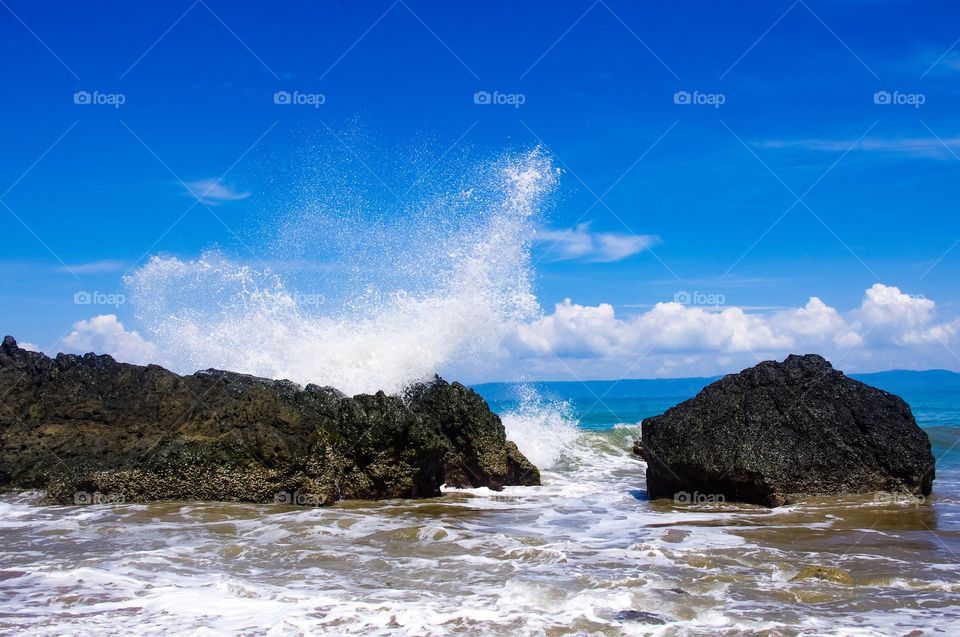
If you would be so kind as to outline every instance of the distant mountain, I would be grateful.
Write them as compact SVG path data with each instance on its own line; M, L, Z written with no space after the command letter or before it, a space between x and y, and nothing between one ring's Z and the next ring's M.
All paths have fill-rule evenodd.
M960 373L944 370L911 371L907 370L893 370L889 371L863 374L849 374L849 376L865 383L893 393L915 392L919 391L930 392L960 392Z
M575 400L588 400L601 396L606 400L621 398L688 398L697 394L702 388L721 377L717 376L688 378L608 380L586 381L539 381L523 383L490 383L475 385L474 389L488 400L497 402L517 400L522 396L522 387L532 387L543 398L558 397ZM960 392L960 373L943 370L911 371L907 370L892 370L883 372L859 374L847 374L852 378L895 394L919 392Z
M489 401L508 401L520 399L524 387L532 387L539 396L546 398L558 398L576 400L592 400L602 396L606 400L622 398L685 398L694 396L704 387L721 377L661 379L641 379L578 381L539 381L520 383L490 383L475 385L474 389Z

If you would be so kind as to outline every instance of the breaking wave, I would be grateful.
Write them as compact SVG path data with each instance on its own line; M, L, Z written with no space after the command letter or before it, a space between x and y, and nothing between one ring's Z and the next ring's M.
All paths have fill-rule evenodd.
M545 199L557 183L558 171L540 148L504 157L468 174L473 183L444 184L445 192L436 192L391 214L365 214L356 201L336 207L322 202L307 202L284 222L271 245L282 257L270 263L238 261L216 251L207 251L194 261L157 255L125 280L139 321L161 350L164 364L183 372L212 366L262 376L337 387L349 393L380 390L392 392L435 373L477 372L495 360L501 343L516 322L536 316L540 310L531 285L531 245L537 217ZM284 268L296 259L313 264L306 274L285 274Z
M573 449L579 434L578 421L569 402L565 401L545 401L532 386L524 385L518 388L520 400L518 406L505 412L501 416L508 438L514 442L531 462L540 469L553 469L563 458L565 453Z

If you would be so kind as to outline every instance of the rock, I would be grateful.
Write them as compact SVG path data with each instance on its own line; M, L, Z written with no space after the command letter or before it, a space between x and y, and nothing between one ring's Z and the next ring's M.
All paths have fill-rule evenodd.
M212 500L324 505L343 499L415 498L440 496L440 486L501 488L506 485L539 485L539 472L505 436L503 424L478 394L457 383L440 380L413 385L402 397L378 394L349 397L330 387L305 386L214 369L183 377L160 367L119 363L109 356L59 354L55 359L19 348L13 338L7 337L0 348L0 487L46 489L50 501L65 503L171 500Z
M823 580L845 585L854 585L854 581L848 573L840 568L824 566L807 566L791 579L791 581L801 581L811 579L816 579Z
M642 422L642 444L645 451L647 488L649 498L675 498L679 492L720 501L729 500L777 506L807 495L827 495L881 491L910 494L929 495L935 474L929 438L917 425L908 405L899 397L847 377L818 355L790 356L782 363L768 361L710 384L693 398Z
M625 622L626 621L660 625L665 624L669 621L662 616L643 611L633 610L625 610L617 613L614 618L616 621Z
M637 439L633 441L632 447L632 451L634 455L642 459L644 458L644 450L643 446L642 439Z

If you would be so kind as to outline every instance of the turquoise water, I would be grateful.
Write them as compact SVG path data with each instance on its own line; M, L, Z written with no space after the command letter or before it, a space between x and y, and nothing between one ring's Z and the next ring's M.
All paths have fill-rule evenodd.
M663 413L666 409L695 395L715 378L569 382L542 382L525 384L499 383L478 385L474 388L488 400L493 410L501 414L517 411L530 391L545 403L562 403L568 407L568 416L585 430L605 430L620 426L636 426L645 418ZM933 452L937 462L938 478L960 477L960 375L945 372L891 373L860 376L865 382L899 395L908 402L918 423L930 436Z
M629 452L639 421L695 394L708 379L585 384L487 385L478 388L503 418L508 435L542 471L543 486L446 490L442 498L342 503L326 508L263 504L188 502L43 507L38 492L0 494L0 635L100 637L107 634L296 637L323 635L474 637L509 635L534 637L575 635L681 637L844 637L960 635L960 476L955 445L960 431L960 390L912 386L901 388L940 458L933 496L922 501L878 499L872 495L812 499L776 509L733 503L685 504L645 498L644 463ZM807 566L837 567L850 575L853 585L796 578ZM653 623L622 618L636 612L653 614Z
M938 481L948 477L953 478L960 473L960 420L960 393L952 392L912 392L901 395L909 403L918 423L930 436L933 452L937 462Z

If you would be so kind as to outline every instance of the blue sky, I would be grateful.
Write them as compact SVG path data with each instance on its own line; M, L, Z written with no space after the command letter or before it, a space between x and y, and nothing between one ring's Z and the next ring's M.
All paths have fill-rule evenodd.
M623 320L685 293L762 313L804 307L813 296L841 314L862 311L865 292L877 283L936 305L919 307L923 318L889 337L901 354L861 361L861 366L958 367L955 318L960 314L958 180L960 173L960 9L952 2L817 0L756 3L674 2L289 2L39 3L5 0L0 5L0 43L7 94L0 112L0 228L5 239L0 269L3 332L54 350L76 322L108 310L132 330L138 326L130 306L99 308L73 303L76 291L123 293L122 277L154 253L190 258L215 245L241 259L249 256L250 230L281 209L305 155L369 157L372 149L424 149L411 165L430 167L435 156L481 155L542 144L564 173L545 225L546 240L538 244L535 290L545 312L567 299L584 308L610 304ZM273 103L276 92L324 96L322 105ZM478 90L497 94L519 104L475 104ZM715 372L729 350L690 370ZM617 374L614 368L584 364L584 375ZM632 371L670 374L661 361ZM78 91L107 104L75 104ZM184 185L207 192L200 206ZM905 336L910 330L938 328L936 334ZM933 344L919 351L904 343Z

